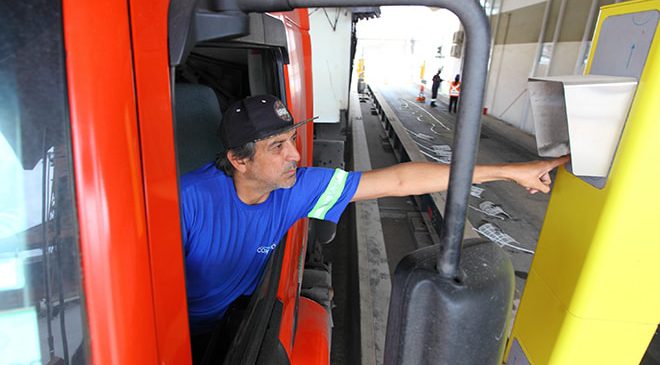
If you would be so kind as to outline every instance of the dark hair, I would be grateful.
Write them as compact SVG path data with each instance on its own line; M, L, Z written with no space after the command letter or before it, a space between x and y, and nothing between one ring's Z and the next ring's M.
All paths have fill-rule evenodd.
M256 153L256 142L248 142L242 146L228 150L218 153L215 163L216 168L220 169L228 176L233 176L235 170L233 166L227 157L227 153L232 153L236 158L240 159L244 159L246 158L252 160Z

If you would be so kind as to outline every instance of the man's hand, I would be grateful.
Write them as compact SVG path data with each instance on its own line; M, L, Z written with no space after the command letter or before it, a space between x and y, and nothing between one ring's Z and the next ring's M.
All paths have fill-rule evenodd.
M550 190L551 179L549 173L555 168L566 163L570 160L570 156L564 156L553 160L529 162L506 165L506 174L509 179L512 180L526 189L529 193L534 194L538 192L548 193Z

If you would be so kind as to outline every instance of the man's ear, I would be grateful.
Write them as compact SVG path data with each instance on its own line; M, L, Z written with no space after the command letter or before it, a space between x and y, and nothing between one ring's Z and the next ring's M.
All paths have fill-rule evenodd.
M231 150L226 152L227 154L227 158L234 168L236 170L243 173L246 172L247 168L246 164L248 160L248 158L239 159Z

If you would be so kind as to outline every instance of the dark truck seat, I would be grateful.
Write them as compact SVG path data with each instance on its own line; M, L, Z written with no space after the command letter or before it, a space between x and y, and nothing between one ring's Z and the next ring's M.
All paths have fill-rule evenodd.
M215 160L217 153L225 150L216 134L222 115L215 92L208 86L198 84L176 83L174 94L174 107L176 122L176 143L179 174L182 175L195 169L207 163Z

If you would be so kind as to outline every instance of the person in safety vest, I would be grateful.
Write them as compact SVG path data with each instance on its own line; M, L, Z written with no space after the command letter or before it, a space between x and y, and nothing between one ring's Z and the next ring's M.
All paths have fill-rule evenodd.
M457 111L458 100L460 95L460 91L461 84L460 79L460 75L456 74L454 81L450 83L449 90L449 98L450 96L449 105L449 112L453 112L456 113Z
M432 97L430 105L431 107L435 107L436 105L436 99L438 91L438 89L442 81L443 81L440 76L441 70L440 70L433 76L432 81Z
M250 96L230 106L225 112L218 132L226 151L218 155L217 160L182 176L180 193L185 259L187 298L194 360L202 359L213 334L224 334L229 329L223 320L234 302L254 293L268 260L290 227L298 220L307 217L336 222L350 202L389 196L404 196L442 191L448 188L450 165L428 162L409 162L371 171L355 172L319 167L298 167L301 156L296 145L297 128L315 118L296 122L282 101L271 95ZM514 181L532 193L550 191L550 170L569 161L567 156L558 159L510 164L476 165L473 176L474 183L502 180Z

